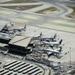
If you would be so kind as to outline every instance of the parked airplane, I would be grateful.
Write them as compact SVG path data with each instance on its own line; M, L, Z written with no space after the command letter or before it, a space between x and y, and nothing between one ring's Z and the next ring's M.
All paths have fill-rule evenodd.
M42 41L48 41L48 42L52 40L52 41L57 37L56 33L54 36L50 36L46 37L43 36L39 39Z
M44 49L44 54L45 52L48 56L49 57L51 56L49 55L56 54L57 57L59 57L59 54L62 54L61 49L54 49L56 50L50 49Z
M6 24L6 27L7 29L14 26L10 21L10 24Z
M6 31L7 34L14 34L14 31L10 30Z
M56 50L50 49L43 49L43 51L48 52L59 54L61 54L61 50L59 49L54 49Z
M21 27L13 29L15 31L13 32L18 31L26 31L26 25L23 27Z
M45 45L56 46L61 45L62 41L62 39L58 42L49 42L43 41L44 46Z
M8 29L14 26L10 21L10 24L6 24L4 30L5 28L5 32L6 31L10 30Z
M33 40L39 40L41 38L42 34L42 31L40 34L33 37Z

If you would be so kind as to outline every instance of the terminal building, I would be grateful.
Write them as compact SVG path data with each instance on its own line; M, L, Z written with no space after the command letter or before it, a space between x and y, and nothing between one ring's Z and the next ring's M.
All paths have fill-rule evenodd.
M32 48L30 44L32 38L30 37L21 36L15 35L17 36L14 36L11 40L8 45L9 45L9 51L17 52L20 53L24 53L24 54L28 53L32 51Z
M31 43L32 38L31 37L23 36L19 36L17 35L13 36L15 35L5 33L7 30L7 25L5 24L1 25L0 26L0 43L8 44L8 47L9 51L12 51L16 53L17 52L18 53L22 53L27 54L25 53L30 53L32 50L33 43Z

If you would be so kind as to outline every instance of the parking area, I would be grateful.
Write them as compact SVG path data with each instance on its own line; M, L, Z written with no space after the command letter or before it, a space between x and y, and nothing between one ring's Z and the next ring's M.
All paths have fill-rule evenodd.
M37 74L37 75L41 74L42 75L44 72L44 70L40 67L36 65L24 62L13 60L9 62L8 62L4 65L2 69L0 69L0 75L10 75L8 74L12 75L16 74L18 75L21 74L19 75L25 74L29 74L33 75Z

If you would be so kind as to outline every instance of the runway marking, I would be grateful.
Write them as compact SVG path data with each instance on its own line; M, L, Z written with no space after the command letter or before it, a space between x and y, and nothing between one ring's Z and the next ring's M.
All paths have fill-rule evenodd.
M73 22L64 21L60 20L55 20L52 22L59 23L69 25L75 26L75 23Z
M3 14L7 14L7 15L11 14L11 12L0 10L0 13Z
M27 23L29 21L24 19L13 18L12 21L22 23Z
M52 24L54 25L50 24L42 24L42 26L55 29L66 31L73 32L75 32L75 28L72 28L63 26L59 26Z
M39 17L30 15L27 15L23 17L26 18L35 20L39 19Z

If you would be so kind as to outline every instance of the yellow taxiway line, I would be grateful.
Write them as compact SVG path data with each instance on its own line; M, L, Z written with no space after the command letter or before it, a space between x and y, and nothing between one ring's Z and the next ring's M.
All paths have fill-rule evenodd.
M28 20L16 18L13 18L12 21L22 23L27 23L28 21Z
M52 24L42 24L42 26L55 29L62 30L64 31L75 32L75 28L66 27L64 26L60 26Z
M75 22L71 22L59 20L55 20L52 22L63 24L68 25L75 26Z
M11 12L0 10L1 15L2 14L6 14L7 15L11 14Z
M36 20L40 18L37 16L30 15L26 15L25 17L24 15L24 18Z

